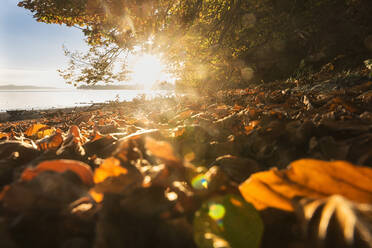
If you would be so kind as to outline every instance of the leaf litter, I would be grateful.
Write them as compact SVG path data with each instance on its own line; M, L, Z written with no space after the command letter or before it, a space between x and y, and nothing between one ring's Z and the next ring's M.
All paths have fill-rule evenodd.
M372 83L361 80L336 87L331 83L304 84L285 82L260 85L247 89L225 90L211 96L164 98L146 101L142 100L104 105L89 111L60 112L36 119L3 122L0 126L0 247L215 247L371 247L372 168L372 139L371 98L365 93L371 91Z

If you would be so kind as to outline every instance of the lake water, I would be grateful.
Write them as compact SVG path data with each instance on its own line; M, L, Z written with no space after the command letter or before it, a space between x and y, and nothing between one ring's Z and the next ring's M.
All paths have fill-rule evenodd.
M60 108L79 106L86 106L95 103L101 103L111 101L117 99L120 101L129 101L146 93L146 98L152 98L157 96L170 94L170 91L160 91L162 90L155 91L133 90L88 90L66 89L56 89L51 90L12 90L0 91L0 112L7 110L22 110Z

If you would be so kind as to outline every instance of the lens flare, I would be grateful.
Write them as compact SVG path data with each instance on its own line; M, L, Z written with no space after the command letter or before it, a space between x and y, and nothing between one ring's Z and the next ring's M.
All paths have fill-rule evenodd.
M201 174L197 176L192 179L191 184L193 188L198 190L207 189L208 187L208 182L204 175L205 174Z
M209 208L209 210L208 214L212 219L217 220L222 220L225 215L226 211L224 206L221 204L212 204Z

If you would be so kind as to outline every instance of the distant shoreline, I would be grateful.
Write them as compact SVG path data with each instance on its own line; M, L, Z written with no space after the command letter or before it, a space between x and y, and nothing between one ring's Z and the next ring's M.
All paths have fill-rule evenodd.
M57 89L59 88L51 87L34 86L32 85L17 85L9 84L7 85L0 85L0 90L29 90L46 89Z

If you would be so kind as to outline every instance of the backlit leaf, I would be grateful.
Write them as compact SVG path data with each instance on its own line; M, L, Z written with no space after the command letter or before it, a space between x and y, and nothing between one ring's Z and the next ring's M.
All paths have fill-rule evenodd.
M115 158L111 157L106 159L105 159L103 163L95 170L94 175L94 181L95 183L99 183L103 182L106 178L111 177L116 177L122 174L127 174L128 170L120 166L120 161Z
M146 137L145 142L145 147L149 152L150 150L151 154L161 159L168 161L179 161L179 159L174 155L174 151L172 145L169 143L165 141L158 141L152 138L148 137Z
M97 203L102 202L104 196L103 193L98 193L93 189L92 188L89 192L90 195Z
M39 150L50 150L57 149L62 144L63 140L62 134L61 132L57 132L53 135L37 141L36 144Z
M268 207L272 207L290 211L294 210L290 200L297 196L302 196L318 198L323 198L335 194L339 194L351 200L362 203L372 203L372 169L367 167L358 166L342 161L329 162L310 159L304 159L293 162L287 169L282 170L272 169L268 171L256 173L239 186L239 189L245 199L253 204L258 209L264 209Z
M48 128L48 126L44 124L36 123L38 124L33 124L25 131L25 135L30 137L36 134L40 129L44 128Z
M45 137L48 136L52 135L55 131L55 129L53 128L49 128L47 129L42 129L42 130L37 132L36 135L37 138L40 139Z

